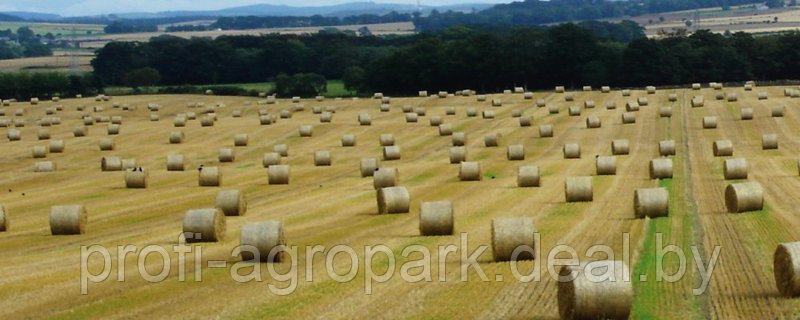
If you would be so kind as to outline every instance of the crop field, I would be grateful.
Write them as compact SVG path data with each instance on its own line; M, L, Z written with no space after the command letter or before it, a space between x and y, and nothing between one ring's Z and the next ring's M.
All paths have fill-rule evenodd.
M677 29L682 28L690 31L706 29L716 33L723 33L728 30L732 33L739 32L757 33L764 34L800 30L800 7L791 7L779 9L754 8L750 6L741 6L725 10L718 8L711 8L696 10L682 11L645 15L629 18L643 26L648 37L656 37L660 31L673 32ZM686 21L692 21L693 25L687 28ZM693 22L696 17L699 22Z
M55 35L69 36L73 34L77 36L82 35L95 34L100 34L104 33L104 25L96 24L82 24L60 23L48 23L26 22L16 22L2 21L0 24L0 30L10 29L16 33L16 30L21 27L29 27L35 34L43 36L48 33Z
M68 72L72 70L73 62L73 57L67 54L62 54L52 55L54 56L25 58L0 60L0 72L18 72L22 71L35 72ZM95 56L90 53L76 53L74 59L77 71L84 72L88 72L92 71L91 61Z
M116 97L100 102L87 98L38 103L16 102L2 108L2 119L24 121L24 127L7 126L4 131L19 130L20 141L0 140L0 199L10 222L8 230L0 233L0 317L5 318L219 318L332 319L399 318L426 319L558 319L560 285L547 269L570 255L555 249L569 245L581 261L628 260L632 291L631 318L660 319L767 319L800 317L800 299L780 296L773 275L773 253L779 243L800 241L798 154L800 150L800 100L784 96L784 87L728 87L718 90L658 89L653 95L637 88L625 97L620 90L601 91L534 92L529 100L522 94L489 94L483 102L472 96L392 97L384 113L379 99L276 100L272 105L254 98L201 95L147 95ZM238 189L247 197L247 214L225 217L225 237L216 242L184 243L182 222L188 209L214 208L217 193ZM245 262L233 249L240 244L244 225L263 221L281 221L287 246L298 246L295 256L280 262ZM493 220L510 217L532 218L537 234L537 259L512 263L493 259ZM408 213L378 214L373 177L362 177L358 166L362 158L379 158L381 166L399 170L397 185L407 188L411 200ZM453 202L453 235L420 236L420 204L441 199ZM459 181L459 164L450 164L449 155L454 136L439 134L446 128L429 125L436 116L466 137L466 160L481 163L480 181ZM51 206L83 204L89 217L82 235L50 235ZM754 211L727 213L725 186L747 180L763 186L763 208ZM669 208L667 217L635 218L634 190L657 187L668 190ZM146 189L126 189L124 171L101 171L101 157L132 159L150 175ZM280 143L288 146L288 155L279 160L290 167L289 184L270 184L262 157ZM648 163L660 157L659 141L674 140L673 178L650 179ZM592 202L565 202L565 180L578 176L591 176ZM628 139L629 153L616 155L616 174L596 175L597 156L610 156L613 139ZM421 251L403 252L410 247L432 251L428 276L411 281L401 275L408 262L425 258ZM723 160L744 157L750 166L746 179L724 180ZM541 179L539 187L517 187L517 169L523 165L538 165ZM198 187L198 167L219 167L223 178L220 187ZM380 134L392 134L402 153L399 160L383 160ZM64 151L33 159L32 148L49 144L51 140L64 140ZM733 142L733 156L714 157L712 143L723 138ZM186 171L166 171L166 157L175 154L184 155ZM561 148L570 142L580 144L580 158L564 159ZM780 148L762 151L762 134L776 134ZM508 146L523 145L524 161L507 160ZM88 135L75 138L73 130L84 125L83 116L103 121L88 125ZM330 151L331 166L315 166L315 151ZM109 135L105 117L121 116L118 134ZM38 161L55 161L55 172L33 172ZM644 96L649 100L636 111L626 112L626 103ZM527 275L540 263L539 280L522 281L514 270ZM234 162L219 162L220 148L234 148ZM498 147L486 147L484 136L501 133ZM106 248L109 256L81 254L91 246ZM174 119L196 112L196 119L176 128ZM418 122L406 122L405 105L419 112ZM116 142L112 151L101 151L97 144L108 137ZM59 125L37 126L37 119L60 117ZM340 139L349 133L356 137L355 147L343 147ZM322 123L314 108L333 112L331 121ZM181 130L186 137L178 144L169 143L170 133ZM367 254L365 247L384 245L390 253ZM552 125L554 137L539 137L541 125ZM236 134L248 134L247 146L233 146ZM742 107L752 108L753 120L739 120ZM716 128L703 129L703 117L716 117ZM352 261L346 251L330 254L338 244L353 248ZM717 93L737 94L737 101L715 100ZM459 248L448 256L435 254L448 244ZM313 126L311 137L301 137L297 131L304 125ZM704 96L704 107L691 107L692 96ZM600 128L586 128L589 116L600 119ZM393 273L391 278L372 282L371 274ZM658 269L681 277L658 280ZM612 248L610 252L586 252L599 244ZM424 266L405 270L412 275L425 275ZM49 140L37 140L40 128L50 131ZM217 115L212 126L202 126L200 121L211 121L206 111ZM622 124L622 113L635 116L635 122ZM361 113L369 114L371 125L359 124ZM784 106L782 117L771 114L774 106ZM237 279L260 270L260 279ZM261 125L260 118L273 116L274 123ZM135 245L128 254L117 246ZM493 111L494 118L482 118L483 111ZM191 250L182 259L176 248ZM532 126L520 126L522 118L529 118ZM323 246L318 255L307 246ZM104 280L86 277L106 273ZM671 117L659 116L668 109Z

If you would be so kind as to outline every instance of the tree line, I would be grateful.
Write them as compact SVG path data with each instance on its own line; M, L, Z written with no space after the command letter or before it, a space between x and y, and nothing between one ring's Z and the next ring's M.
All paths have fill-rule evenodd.
M70 75L63 73L50 72L44 73L0 73L0 98L7 99L15 98L21 101L26 100L32 97L37 97L41 99L48 99L54 96L67 97L72 97L78 94L86 96L94 95L102 91L102 83L90 73L83 75Z

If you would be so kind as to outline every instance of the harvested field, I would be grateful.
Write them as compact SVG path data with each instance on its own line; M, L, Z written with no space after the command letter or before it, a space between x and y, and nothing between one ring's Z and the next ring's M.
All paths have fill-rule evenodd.
M24 58L0 60L0 72L17 72L21 71L36 72L70 72L73 64L73 57L65 54L44 57ZM77 54L74 58L78 72L89 72L93 69L90 64L91 60L94 58L94 54Z
M576 102L565 102L563 93L535 92L532 101L519 94L490 94L483 103L472 97L391 98L390 112L379 112L380 99L304 101L305 111L295 111L288 120L276 116L293 103L282 99L271 105L258 105L253 98L180 95L125 96L98 103L92 98L10 104L5 110L27 109L20 118L7 111L4 118L25 120L19 141L0 140L0 201L11 227L0 235L0 314L5 318L210 318L400 318L558 318L558 282L547 273L548 253L558 245L572 246L581 262L629 259L633 291L631 318L797 318L800 300L780 296L773 277L772 256L778 244L800 240L800 217L795 209L800 195L797 161L800 150L800 100L783 96L783 87L758 87L752 91L727 86L725 92L737 92L739 101L715 100L713 89L660 89L653 95L636 89L626 98L617 89L610 92L568 90ZM243 225L279 220L286 245L298 245L296 289L285 297L272 292L269 285L286 288L291 282L276 280L269 270L285 275L293 264L287 254L275 263L245 263L231 251L240 244ZM541 261L541 281L522 282L515 278L508 262L495 262L492 253L492 221L501 218L531 218L534 223L541 257L517 263L523 275ZM237 189L247 197L247 215L224 217L224 239L188 245L184 274L178 269L178 248L186 211L213 208L219 191ZM381 160L378 165L399 170L397 185L407 189L410 197L409 213L378 214L373 177L360 172L361 158L382 159L381 134L392 134L403 155L399 160ZM718 140L732 140L736 157L748 160L747 180L763 186L763 210L727 214L723 161L732 157L713 157L712 143ZM459 181L459 163L450 163L451 136L441 136L428 119L437 115L456 132L464 132L468 160L481 163L481 181ZM328 274L324 254L309 256L306 246L321 245L328 251L340 243L354 248L359 267L352 281L339 282ZM419 212L422 202L451 201L453 206L453 235L420 236ZM149 121L148 103L159 104L161 119L173 119L177 114L203 111L186 107L190 101L214 107L217 119L213 126L201 127L199 118L185 122L183 142L171 145L166 137L175 129L171 121ZM109 248L112 263L107 280L88 283L88 295L81 294L81 247L95 244ZM391 280L371 283L372 294L365 294L365 246L386 245L397 264ZM94 124L85 136L73 137L73 128L84 125L77 106L103 106L95 115L124 117L112 151L100 151L98 140L107 137L106 124ZM49 127L51 138L67 144L63 153L48 153L45 159L33 159L31 149L38 144L36 120L56 104L63 105L62 124ZM84 234L52 236L48 222L52 206L83 205L88 215ZM634 189L664 187L669 193L669 214L658 218L635 218ZM582 108L580 117L536 107L537 99L564 110L592 99L599 107L612 100L620 107L645 95L650 103L636 111L636 123L622 125L622 109ZM657 280L656 245L683 248L687 274L674 281ZM100 171L103 156L133 159L149 173L146 189L125 189L124 171ZM401 264L422 257L417 252L403 257L402 250L414 244L431 250L430 281L408 282L399 276ZM262 160L281 143L290 151L279 163L291 166L290 184L270 184ZM648 164L658 157L661 140L674 140L673 179L650 180ZM593 201L565 203L564 184L567 177L591 176ZM616 175L596 175L596 156L612 156L612 140L627 139L629 153L616 155ZM156 252L142 259L141 250L150 244L164 247L171 262L163 280L151 284L136 268L140 262L151 276L163 272L163 257ZM199 187L197 167L218 167L224 178L220 187ZM692 295L702 279L694 261L696 253L706 266L716 256L716 266L705 293ZM247 133L249 144L235 148L236 162L219 163L218 150L234 147L233 135ZM517 187L519 166L538 166L539 186ZM485 245L489 247L476 257L483 274L471 266L462 282L461 260ZM352 264L346 254L339 254L329 263L339 275L346 275ZM425 107L427 113L417 122L406 122L401 106ZM185 159L186 171L166 171L167 156L181 154ZM385 272L390 259L379 251L369 264L377 275ZM314 166L314 152L327 149L334 160L330 166ZM761 139L764 133L777 134L780 149L762 150ZM331 123L321 123L312 108L336 107ZM261 271L261 281L236 282L230 273L249 274L255 268ZM95 254L86 259L91 275L103 271L103 256ZM663 272L671 275L679 269L675 253L663 257ZM57 172L32 172L35 161L57 161ZM578 142L582 157L564 160L563 145ZM508 145L523 145L524 161L507 160ZM597 244L610 246L615 257L599 253L587 258L586 249ZM512 113L517 108L533 118L531 127L522 127ZM494 111L494 119L466 116L465 108ZM264 108L278 122L261 126L258 111ZM483 136L501 134L500 147L486 147ZM438 246L457 245L458 251L438 259ZM718 121L716 130L702 129L702 118L714 116ZM313 137L300 137L297 127L313 123ZM704 108L690 108L692 95L706 96ZM584 121L590 116L600 118L603 127L587 129ZM539 138L540 125L553 125L553 137ZM355 134L357 145L343 148L341 136ZM125 258L117 246L131 244L139 249ZM740 121L742 106L753 108L753 120ZM783 117L771 117L772 105L786 105ZM358 114L369 113L371 126L359 126ZM129 112L111 107L115 102L139 107ZM672 117L659 117L659 107L671 107ZM768 92L770 100L757 100L760 91ZM468 248L461 246L462 234L468 235ZM492 99L501 99L502 107L491 107ZM232 117L233 110L241 110L241 117ZM453 106L456 115L445 114Z

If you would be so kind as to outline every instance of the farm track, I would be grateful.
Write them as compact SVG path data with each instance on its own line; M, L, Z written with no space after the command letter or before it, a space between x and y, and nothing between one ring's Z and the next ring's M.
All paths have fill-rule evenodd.
M739 103L715 102L710 88L699 92L707 98L704 108L689 108L687 102L697 90L663 90L652 96L637 90L628 98L618 93L576 92L575 102L564 102L562 94L536 93L532 101L510 94L488 96L487 102L476 102L474 97L392 99L390 113L379 113L377 99L303 101L306 110L269 126L258 126L257 110L264 108L275 113L292 105L283 99L276 105L243 105L247 98L166 95L116 97L111 101L139 106L130 113L90 99L63 99L62 125L50 127L53 138L66 140L66 153L47 155L58 163L57 173L32 173L31 146L37 145L35 120L56 103L44 102L37 106L19 103L4 108L8 117L16 108L26 108L22 142L0 142L5 153L0 162L0 201L11 211L11 231L0 234L0 314L7 318L175 318L206 318L212 314L227 318L557 318L556 283L544 267L541 282L519 283L505 263L492 262L490 246L477 260L490 281L483 282L472 268L467 282L460 282L461 252L446 256L444 271L433 254L430 282L407 283L398 276L401 263L417 256L404 257L399 253L410 244L422 245L435 253L439 246L460 243L459 232L469 235L469 254L480 245L490 245L490 220L500 217L532 216L541 235L542 260L559 243L574 247L582 261L593 244L611 245L617 259L623 259L622 234L629 233L631 268L650 274L651 249L645 245L655 232L663 232L665 244L674 243L689 252L688 245L700 244L705 263L715 244L724 246L706 298L691 296L698 279L690 254L688 276L675 283L632 282L636 291L634 317L780 318L796 316L800 301L778 297L772 277L772 251L779 242L800 240L800 220L792 210L799 195L795 161L800 133L795 103L784 97L780 87L745 92L737 87L724 90L739 92ZM187 254L186 281L178 281L177 255L171 252L171 275L162 283L148 283L138 273L134 254L125 259L125 282L117 282L117 250L110 251L114 266L109 280L89 286L89 295L79 295L80 245L98 244L111 248L124 244L176 246L183 213L189 208L210 207L218 190L241 188L248 196L248 215L228 218L225 241L193 246L202 249L202 282L195 282L195 258ZM286 286L270 277L265 264L260 265L264 282L237 283L231 279L230 268L207 268L207 260L240 261L231 255L243 224L266 220L283 220L288 244L299 246L297 290L289 296L272 295L266 285ZM381 162L400 169L400 184L408 188L412 197L410 214L377 216L372 179L359 177L358 159L380 156L379 134L392 132L402 150L402 160ZM764 185L766 209L758 213L725 214L721 160L711 155L711 143L720 137L733 140L735 157L745 156L750 164L750 179ZM648 177L647 163L658 156L658 140L675 139L678 147L672 188L671 217L649 220L632 218L633 189L660 185ZM356 249L361 265L355 280L341 284L327 276L322 255L313 258L313 282L306 278L306 245L346 244ZM440 136L427 119L439 114L458 131L467 133L468 159L482 162L484 181L458 182L458 165L448 164L451 136ZM95 124L85 138L72 138L71 129L79 123L77 105L105 107L104 115L123 115L124 120L115 151L99 152L96 141L105 136L105 125ZM456 214L455 236L419 237L417 214L421 201L453 200ZM392 249L398 265L393 280L373 285L373 295L364 294L363 247L382 243ZM47 219L51 205L82 202L89 210L88 233L81 236L50 236ZM147 190L124 190L122 172L99 172L99 159L105 154L135 159L151 172ZM290 186L268 185L260 156L279 143L289 144ZM201 128L197 119L183 128L173 128L172 117L186 109L189 101L225 104L214 127ZM589 203L564 203L564 178L578 175L594 175L594 201ZM631 155L617 156L617 176L595 176L594 155L609 155L611 139L630 139ZM222 188L198 188L195 168L200 164L222 166ZM516 168L524 163L541 166L542 187L516 188ZM220 165L216 159L219 147L230 147L235 133L249 133L249 147L236 147L236 162ZM636 113L636 124L622 126L620 118L625 102L646 95L651 103ZM183 153L189 162L187 172L165 172L164 161L169 153ZM428 114L415 124L406 124L400 106L426 106ZM312 106L337 106L332 124L320 124ZM780 150L760 151L760 133L778 133ZM326 149L332 152L333 167L313 167L313 151ZM573 142L581 143L582 159L562 160L561 146ZM506 161L506 145L525 144L525 161ZM567 107L593 99L597 106L576 117L567 116ZM496 111L495 120L465 117L465 107ZM753 105L756 117L752 122L739 122L735 107ZM501 147L485 148L482 137L493 132L504 133ZM534 119L532 127L521 127L510 112L519 108ZM547 108L536 108L532 102L540 98L560 107L560 114L549 116ZM719 116L719 128L705 131L700 125L703 115ZM170 131L184 130L187 141L176 146L166 142ZM162 105L159 122L147 121L149 101ZM152 275L160 272L162 260L153 254L144 263ZM341 148L339 139L346 133L357 134L357 147ZM555 138L538 138L539 124L554 124ZM600 129L585 129L585 117L596 114L603 121ZM314 124L313 138L298 138L297 129L301 124ZM350 268L350 260L338 255L333 267L342 275ZM786 104L784 118L769 118L769 105ZM359 126L356 119L359 112L371 113L372 126ZM658 118L658 106L673 105L673 118ZM379 253L373 261L377 272L385 271L386 257ZM754 97L756 91L769 91L770 99L759 103ZM535 262L520 262L520 272L530 271ZM98 272L100 259L94 255L89 270ZM605 110L608 98L617 101L617 110ZM665 94L677 92L679 101L671 105ZM503 99L503 107L490 107L491 98ZM445 116L445 107L457 107L456 116ZM231 118L231 110L243 110L242 118ZM674 261L665 258L666 269L674 270ZM284 273L289 265L282 263L275 268ZM588 260L606 258L601 253Z

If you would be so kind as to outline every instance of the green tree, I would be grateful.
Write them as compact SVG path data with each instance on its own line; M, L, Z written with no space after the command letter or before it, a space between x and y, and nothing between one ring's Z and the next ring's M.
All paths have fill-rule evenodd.
M345 89L349 91L354 91L358 93L364 85L365 74L365 70L358 66L352 66L345 69L343 75L342 79Z
M151 86L155 85L159 83L161 79L161 75L156 69L149 67L143 67L145 68L140 68L127 73L123 78L123 82L127 85L135 88Z
M284 74L279 74L276 78L274 91L278 96L285 97L295 96L306 97L311 97L319 95L327 91L327 81L323 76L312 73L299 73L292 76Z

